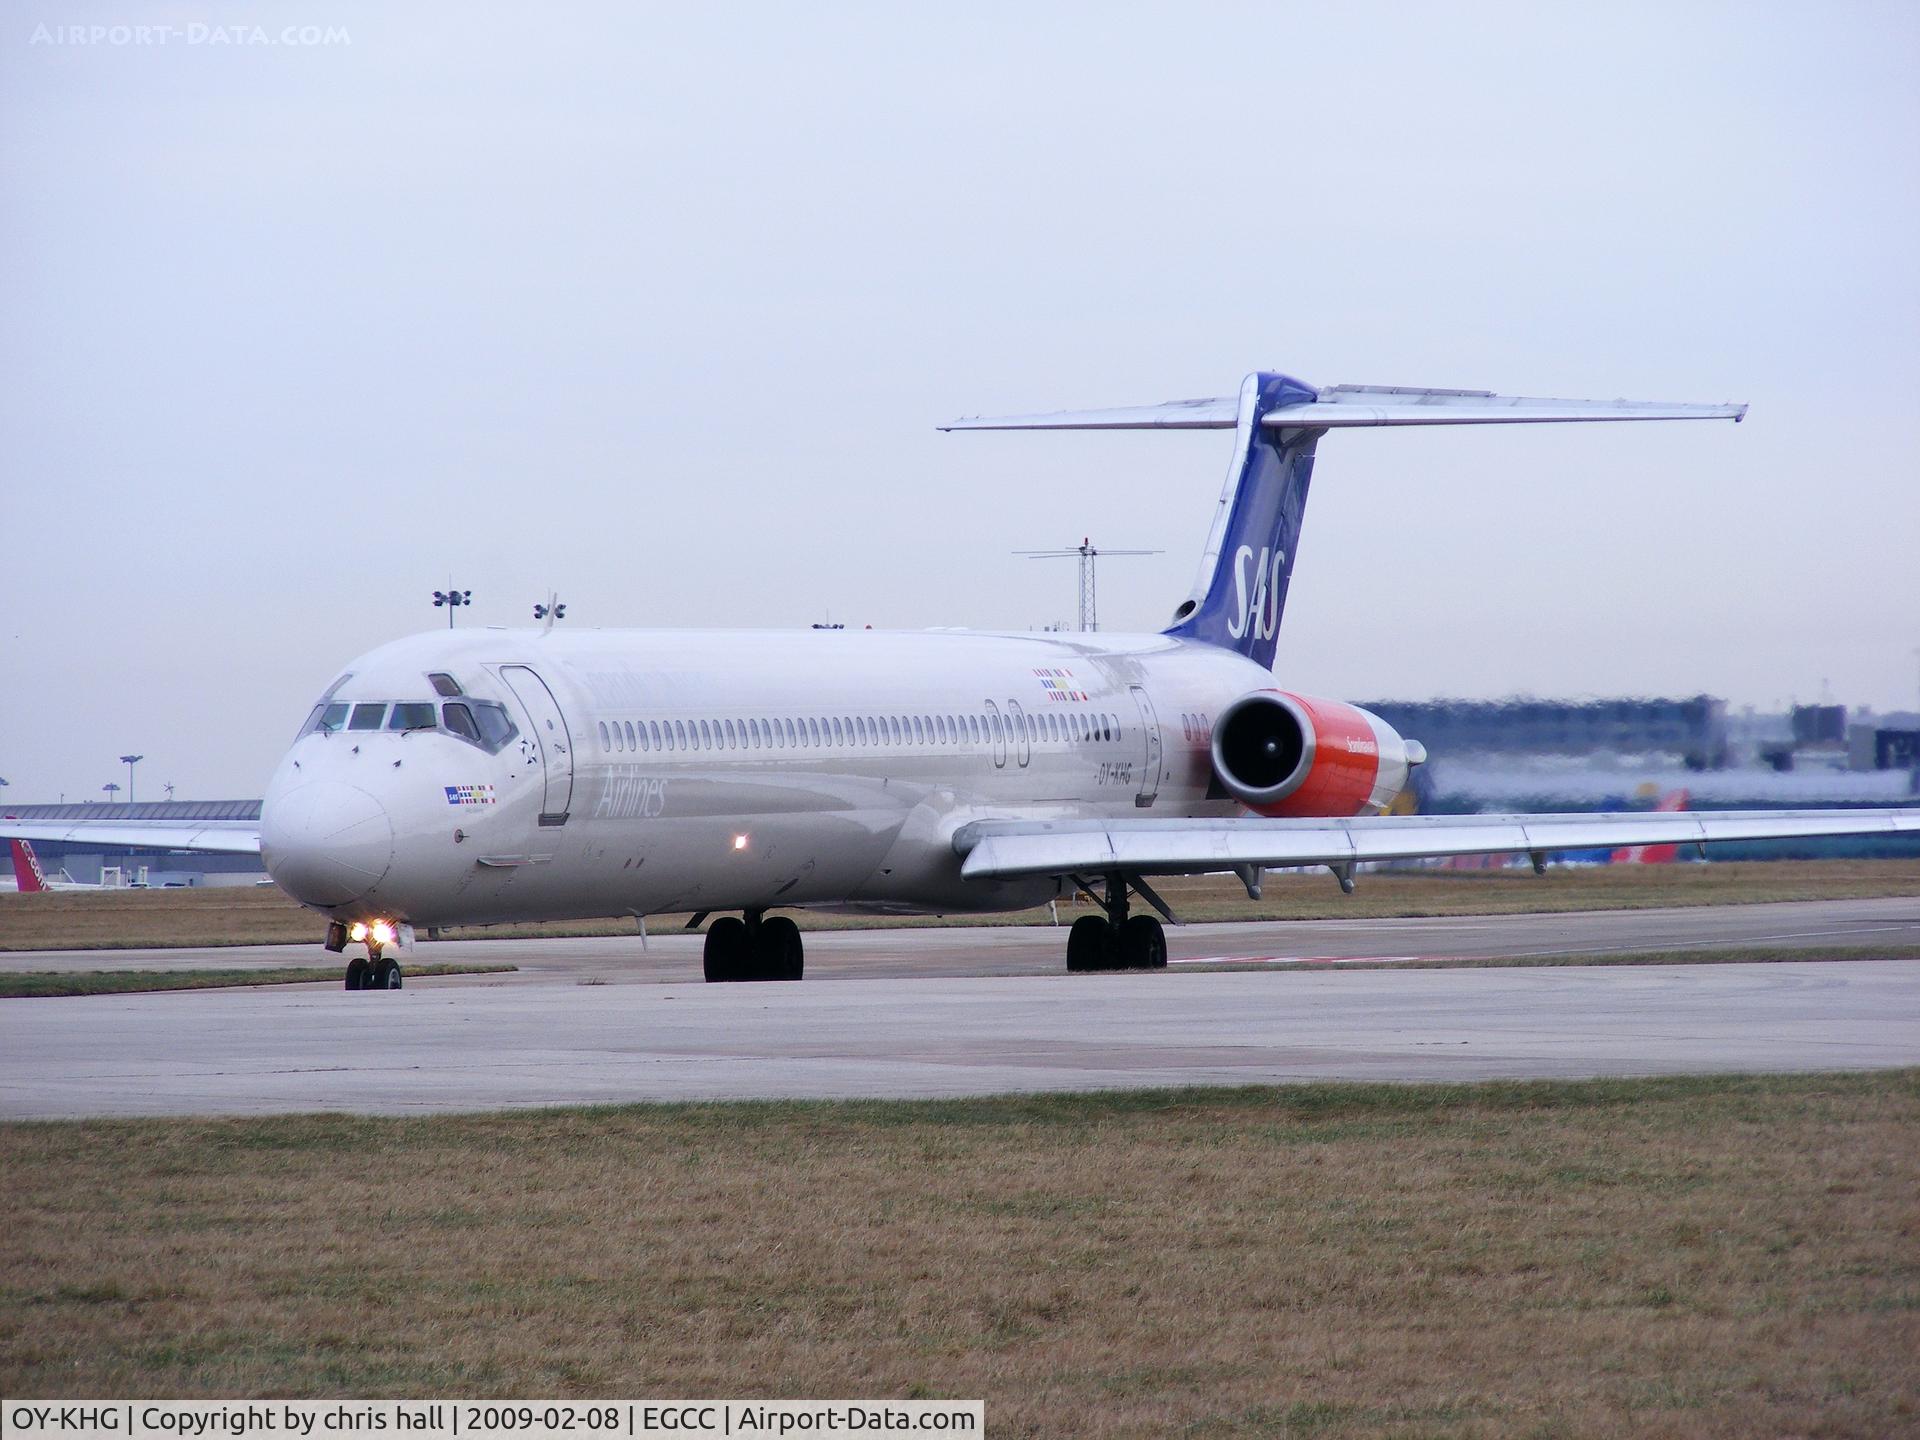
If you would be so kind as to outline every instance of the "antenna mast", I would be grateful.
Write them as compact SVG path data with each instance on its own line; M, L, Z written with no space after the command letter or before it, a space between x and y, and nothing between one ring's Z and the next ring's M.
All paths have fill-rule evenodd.
M1092 546L1088 538L1084 537L1079 547L1051 550L1017 551L1012 553L1030 558L1060 558L1077 557L1079 562L1079 588L1078 629L1082 632L1097 631L1096 580L1095 560L1101 556L1138 556L1165 553L1158 550L1134 549L1102 549Z

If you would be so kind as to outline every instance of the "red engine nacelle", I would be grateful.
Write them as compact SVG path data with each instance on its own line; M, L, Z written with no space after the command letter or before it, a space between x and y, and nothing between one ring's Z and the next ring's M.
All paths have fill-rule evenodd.
M1274 817L1340 817L1381 813L1405 785L1411 767L1425 761L1424 747L1404 739L1380 718L1353 705L1272 690L1249 692L1228 706L1214 722L1212 749L1213 768L1222 787L1252 810Z

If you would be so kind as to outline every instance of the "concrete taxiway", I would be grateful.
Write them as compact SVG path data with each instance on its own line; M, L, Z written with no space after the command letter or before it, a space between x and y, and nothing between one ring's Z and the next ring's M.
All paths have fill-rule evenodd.
M1624 952L1743 948L1777 951L1822 946L1920 946L1920 898L1886 898L1657 909L1385 919L1211 923L1168 928L1169 950L1174 964L1214 961L1331 961L1582 956ZM1059 974L1064 965L1065 927L972 925L940 928L846 930L808 934L807 979L915 979ZM418 961L519 966L515 983L592 980L613 984L682 982L700 978L702 936L677 929L655 930L643 951L638 935L546 940L461 939L421 944ZM119 950L0 952L0 971L255 969L340 964L315 944Z
M417 980L397 994L303 986L0 1002L0 1114L9 1118L324 1110L396 1113L625 1101L765 1097L906 1097L1105 1087L1339 1080L1447 1080L1920 1066L1920 960L1424 970L1314 968L1069 976L1059 973L1058 931L972 929L821 933L810 937L808 983L711 987L697 982L695 937L657 937L643 958L633 940L479 942L484 957L524 965L517 975ZM1176 933L1174 956L1340 958L1535 953L1581 940L1597 948L1904 942L1920 937L1920 901L1894 900L1648 912L1190 928ZM176 959L230 965L232 952L202 951ZM281 964L313 952L268 946ZM616 957L623 977L652 983L607 984ZM424 957L455 958L443 944Z

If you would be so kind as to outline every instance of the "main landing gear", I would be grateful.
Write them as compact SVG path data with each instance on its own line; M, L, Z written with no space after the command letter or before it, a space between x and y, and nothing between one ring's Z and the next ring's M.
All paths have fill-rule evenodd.
M744 918L722 917L708 927L704 949L704 973L707 983L801 980L804 969L804 948L801 934L793 920L784 916L764 917L763 911L747 911Z
M1103 894L1096 894L1087 883L1075 877L1076 886L1105 910L1105 916L1082 916L1070 927L1066 965L1070 972L1166 967L1168 952L1162 921L1150 914L1129 915L1128 880L1118 873L1107 876ZM1168 913L1162 901L1136 876L1131 883L1140 895L1164 914Z

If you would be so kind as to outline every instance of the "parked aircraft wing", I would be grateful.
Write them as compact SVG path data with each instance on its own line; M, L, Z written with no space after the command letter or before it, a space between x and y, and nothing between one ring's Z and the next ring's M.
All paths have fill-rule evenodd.
M200 821L172 823L129 821L24 821L0 819L0 840L19 839L42 843L48 842L231 854L256 854L260 853L259 820L231 821Z
M1119 872L1147 875L1221 872L1242 866L1278 867L1495 853L1521 853L1659 843L1682 844L1848 835L1920 834L1920 808L1894 809L1376 816L1341 819L1148 819L971 822L953 838L967 879Z
M1703 419L1743 419L1748 406L1734 403L1711 404L1502 396L1492 392L1352 385L1317 388L1302 385L1299 392L1315 397L1267 409L1259 420L1268 429L1322 429L1394 426ZM1240 405L1236 396L1168 402L1151 406L998 417L967 417L942 426L942 430L1030 430L1233 429L1238 421Z

